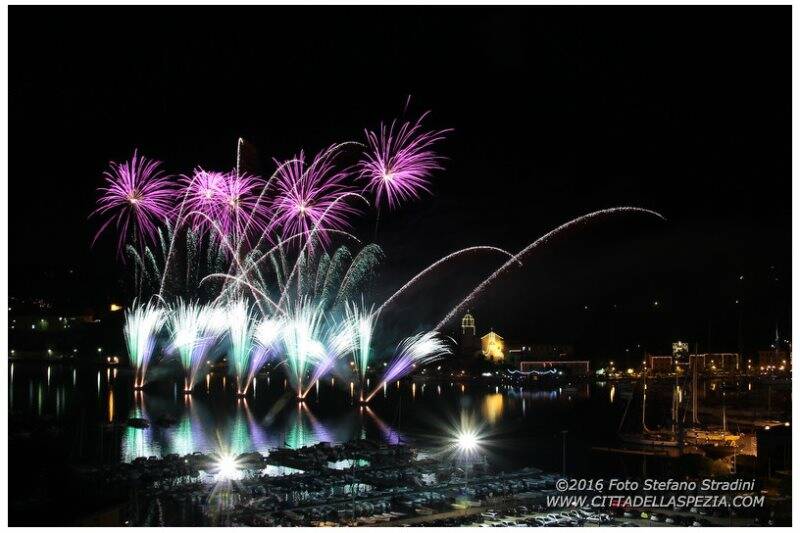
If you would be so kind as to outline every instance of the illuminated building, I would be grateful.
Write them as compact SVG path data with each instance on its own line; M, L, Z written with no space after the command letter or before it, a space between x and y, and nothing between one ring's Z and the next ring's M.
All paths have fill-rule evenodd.
M740 355L737 353L704 353L702 354L693 354L689 355L690 369L692 368L692 364L696 361L698 371L703 371L708 373L723 372L737 372L740 368Z
M550 344L535 344L515 345L511 348L507 342L506 361L511 366L518 367L521 362L526 361L551 360L568 360L574 358L574 347L570 345Z
M740 367L739 357L740 359L739 353L710 353L706 355L706 370L725 372L731 372L738 371Z
M474 317L468 310L461 321L461 335L459 341L459 348L462 357L467 359L475 357L480 351L480 345L476 333L476 326Z
M490 332L481 338L481 351L484 356L485 357L495 363L502 363L505 358L505 344L503 338L491 330Z
M680 341L672 343L672 355L676 363L682 362L688 357L689 353L689 348L688 343Z
M645 361L649 375L670 374L677 372L690 372L695 368L699 371L705 373L736 372L740 370L740 357L738 353L713 353L689 354L687 342L675 342L672 346L672 355L659 355L647 354Z
M670 355L654 355L648 354L646 357L646 361L647 369L650 375L661 374L668 374L673 372L673 357Z
M475 322L474 318L468 310L462 319L462 335L467 335L469 334L474 336L476 332L475 326Z
M766 350L758 351L758 366L770 370L779 369L783 366L785 370L791 367L791 357L786 351L778 349L771 350Z

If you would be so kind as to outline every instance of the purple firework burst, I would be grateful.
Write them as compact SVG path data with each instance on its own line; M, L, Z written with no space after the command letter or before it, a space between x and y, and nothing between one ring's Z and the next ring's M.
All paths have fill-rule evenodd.
M198 230L207 230L212 225L212 221L216 222L219 218L220 208L222 201L222 190L225 177L224 173L215 171L207 171L199 167L194 170L192 176L182 176L180 181L183 186L184 202L182 209L193 227Z
M182 208L193 227L200 230L209 230L215 226L224 237L239 236L247 229L248 233L262 231L267 228L269 219L269 209L266 197L259 198L266 184L260 177L247 174L238 175L235 171L225 173L197 168L191 177L182 177L181 182L184 186L185 203Z
M384 202L393 210L402 202L419 198L422 192L429 192L429 178L432 172L442 168L440 162L444 159L433 150L433 145L442 140L451 129L427 131L422 128L422 121L428 113L424 113L415 123L394 121L388 126L381 124L379 132L365 130L368 146L357 166L360 178L367 181L366 189L375 193L378 207Z
M134 151L132 158L126 162L120 163L110 162L108 170L104 172L105 186L99 188L100 194L97 208L90 216L98 215L106 219L94 237L93 244L101 234L113 224L118 231L118 252L121 253L131 233L140 247L156 238L157 225L170 217L173 209L175 194L175 184L171 176L160 169L161 162L147 158Z
M235 172L226 173L221 188L221 203L222 211L219 218L221 227L227 234L234 231L242 232L246 226L250 230L265 229L269 221L269 211L266 198L260 196L265 186L265 182L258 176L247 174L239 175Z
M334 229L341 230L350 226L348 217L358 212L347 200L346 195L353 189L345 183L349 175L348 170L340 170L335 165L338 148L333 146L316 155L311 161L307 162L302 151L293 159L279 164L276 176L276 196L273 203L275 214L273 226L278 227L284 238L308 232L316 227L319 240L324 243L330 240L325 230Z

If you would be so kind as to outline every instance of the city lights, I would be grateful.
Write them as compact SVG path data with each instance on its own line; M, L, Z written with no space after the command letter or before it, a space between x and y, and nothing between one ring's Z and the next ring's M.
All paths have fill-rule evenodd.
M343 10L264 6L259 11L197 9L166 13L131 9L112 18L76 10L16 10L10 35L13 154L8 268L7 369L8 513L9 526L254 527L431 527L780 527L792 524L793 398L791 219L788 137L788 10L636 10L592 8Z

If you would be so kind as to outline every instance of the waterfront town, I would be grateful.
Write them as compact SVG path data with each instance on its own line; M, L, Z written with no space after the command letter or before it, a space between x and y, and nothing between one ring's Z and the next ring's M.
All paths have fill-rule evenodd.
M8 20L8 198L3 197L7 265L2 328L7 348L7 523L13 527L777 527L792 526L793 280L790 6L216 6L13 6L3 12Z
M14 379L35 386L30 369L47 367L45 395L59 378L75 386L77 373L97 368L97 395L108 400L101 446L116 446L121 433L123 449L134 443L133 450L100 462L75 460L69 482L102 504L79 517L82 524L129 525L565 525L618 524L631 525L747 525L785 522L791 465L791 346L777 344L743 357L735 353L693 353L688 342L674 341L671 354L647 354L636 364L611 360L598 364L580 358L570 345L510 343L494 330L483 332L473 311L461 316L452 357L423 368L394 392L425 402L426 389L450 389L481 400L481 421L491 423L511 408L515 397L532 404L544 394L558 401L592 402L592 396L606 396L623 410L605 422L618 428L612 439L590 442L585 451L598 458L623 458L626 465L640 463L640 473L628 477L645 481L647 468L686 471L683 478L701 486L705 475L724 483L759 478L758 483L730 493L765 498L762 506L745 511L716 507L712 509L675 506L666 509L614 507L554 508L551 499L562 494L554 486L568 469L566 456L549 467L494 465L476 429L454 427L443 442L401 437L402 425L393 428L367 405L366 413L383 431L362 440L339 439L317 428L325 423L315 420L315 402L297 412L311 421L310 437L284 436L270 446L259 446L250 406L244 404L249 430L245 445L222 452L214 446L196 450L189 446L156 449L146 445L157 433L186 425L191 435L205 431L192 402L183 414L157 414L157 408L139 398L126 417L124 408L114 406L114 389L125 380L126 354L105 346L86 345L86 333L119 313L113 305L102 318L46 314L47 307L38 302L39 314L12 314L9 328L19 328L27 334L11 339L60 339L46 350L11 350L12 401L26 403ZM47 435L64 436L57 420L44 415L39 423L21 422L12 402L12 446L26 446ZM215 394L214 384L227 374L225 359L211 367L203 394ZM45 412L38 384L25 408ZM267 387L276 371L268 366L258 374L259 387ZM74 350L60 348L70 335L84 343ZM69 447L83 446L81 432L70 437ZM64 384L55 389L56 401L64 402ZM610 474L597 470L585 470L579 477ZM303 427L301 419L287 426L291 432ZM195 435L188 442L202 443ZM690 459L692 467L679 466Z

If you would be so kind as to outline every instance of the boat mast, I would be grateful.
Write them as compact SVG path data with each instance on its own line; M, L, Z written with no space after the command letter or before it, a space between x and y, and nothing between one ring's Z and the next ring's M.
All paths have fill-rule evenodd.
M696 344L696 352L692 362L692 424L697 425L699 421L697 416L698 404L698 392L697 388L698 382L698 377L697 368L699 357L699 347L697 342Z
M642 426L645 433L649 431L646 425L646 405L647 385L646 381L647 373L647 367L645 367L643 374L643 390L642 413Z
M723 398L722 415L723 431L727 433L726 412L726 404L725 400L726 396L726 392L723 390L722 392Z

